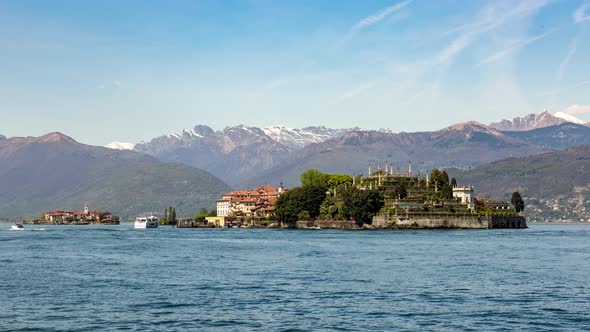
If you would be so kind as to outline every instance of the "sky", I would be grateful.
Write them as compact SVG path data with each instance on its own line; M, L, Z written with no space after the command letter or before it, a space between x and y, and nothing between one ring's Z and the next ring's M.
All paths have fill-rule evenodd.
M37 136L57 130L87 144L102 145L115 141L135 143L202 124L218 129L237 124L256 126L285 125L291 127L319 125L336 128L362 127L370 129L389 128L397 132L436 130L455 123L473 120L485 123L548 110L552 112L566 111L590 122L590 6L590 0L530 0L526 1L414 0L391 1L379 0L280 0L110 1L70 1L4 0L0 4L0 134L7 136Z

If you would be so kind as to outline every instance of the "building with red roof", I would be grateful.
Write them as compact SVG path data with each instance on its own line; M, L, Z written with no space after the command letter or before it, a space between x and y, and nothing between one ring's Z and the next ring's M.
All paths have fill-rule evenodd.
M234 216L240 215L248 217L252 216L261 217L267 217L274 212L274 205L279 196L287 191L281 183L279 187L275 188L266 184L250 190L238 190L227 193L217 200L217 216L221 217Z

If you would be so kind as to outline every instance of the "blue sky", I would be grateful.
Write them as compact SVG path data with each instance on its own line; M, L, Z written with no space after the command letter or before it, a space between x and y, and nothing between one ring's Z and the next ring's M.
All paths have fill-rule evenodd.
M113 141L137 142L203 123L217 129L236 124L263 126L279 124L295 127L314 125L337 127L389 128L395 131L435 130L454 123L473 120L485 123L535 112L566 110L587 121L590 116L590 0L470 1L449 0L361 1L306 0L288 1L246 0L242 1L35 1L0 1L0 133L9 136L35 136L58 130L86 143L100 145Z

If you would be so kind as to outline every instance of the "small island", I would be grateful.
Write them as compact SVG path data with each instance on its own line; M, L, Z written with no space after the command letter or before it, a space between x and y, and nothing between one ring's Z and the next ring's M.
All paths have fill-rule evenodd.
M202 216L199 221L180 224L179 227L257 227L315 229L481 229L504 228L527 228L526 220L523 215L524 203L519 193L513 192L511 202L486 200L475 197L474 186L459 184L455 178L449 179L447 172L436 169L428 172L413 174L410 161L407 171L402 171L386 163L373 170L369 164L367 175L325 174L313 169L301 173L301 186L288 190L281 185L276 189L267 185L251 190L241 190L228 193L218 200L216 215Z
M95 224L110 225L119 224L119 217L115 216L112 216L110 212L98 211L89 209L88 203L84 203L83 211L67 210L55 210L42 213L39 219L28 222L26 223L37 224L71 225L86 225Z

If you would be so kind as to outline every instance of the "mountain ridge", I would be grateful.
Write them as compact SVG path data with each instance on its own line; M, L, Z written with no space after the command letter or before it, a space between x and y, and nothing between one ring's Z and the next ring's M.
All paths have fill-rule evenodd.
M477 122L466 122L447 127L437 131L408 133L404 132L393 134L371 131L352 131L339 138L334 138L324 142L310 145L296 151L281 164L247 181L250 185L262 181L278 182L282 181L289 186L297 184L299 174L312 167L323 172L334 173L359 174L365 172L368 162L383 164L387 161L397 163L403 168L411 160L415 170L425 170L434 168L461 167L473 167L480 164L508 157L546 152L551 150L530 144L518 138L513 137Z
M582 145L562 150L535 155L515 158L509 158L482 165L469 170L448 169L449 175L460 179L462 183L474 185L477 195L481 195L509 201L512 192L519 191L525 198L528 206L524 211L534 218L546 220L554 220L561 219L574 220L588 218L590 214L590 201L586 200L590 192L590 145Z
M547 127L557 125L568 122L579 124L583 124L585 122L569 114L562 112L556 112L554 115L547 111L542 112L537 114L533 113L524 116L516 117L511 120L504 119L497 122L493 122L489 126L498 130L505 131L525 131Z
M94 208L106 210L123 217L131 217L141 212L152 211L158 212L171 205L191 215L201 207L212 207L217 196L230 188L227 185L207 172L184 165L164 163L151 156L131 151L122 151L82 144L61 133L51 133L38 137L16 137L0 141L0 209L3 217L34 217L45 210L79 208L86 200Z
M323 167L326 172L332 165L348 165L336 169L349 172L360 171L360 166L348 159L354 156L368 160L416 160L422 169L434 167L471 167L508 156L546 152L552 149L560 149L586 142L580 129L555 129L520 135L514 133L530 131L524 127L550 128L552 123L562 124L570 122L546 112L516 118L517 130L506 131L474 121L459 123L434 131L396 133L388 129L370 130L358 128L336 129L319 126L294 129L286 126L254 127L244 125L228 126L218 132L207 126L201 125L175 133L157 137L150 141L137 144L134 150L154 156L163 161L183 163L206 170L230 184L239 187L254 185L253 181L263 181L265 176L274 175L267 180L274 184L280 182L279 169L286 170L290 165L300 165L284 176L287 184L292 185L296 176L290 172L305 171L302 167ZM373 152L363 151L353 152L355 144L360 151L363 146L372 145ZM388 142L389 146L377 147L377 140ZM336 156L335 144L345 156ZM433 155L438 165L428 160L429 154ZM439 151L446 151L448 157L443 157ZM558 135L573 135L569 139ZM326 159L332 157L332 162Z

